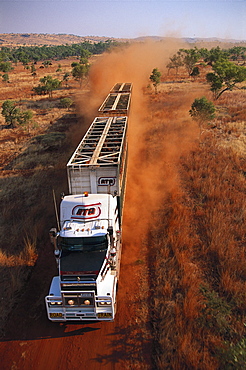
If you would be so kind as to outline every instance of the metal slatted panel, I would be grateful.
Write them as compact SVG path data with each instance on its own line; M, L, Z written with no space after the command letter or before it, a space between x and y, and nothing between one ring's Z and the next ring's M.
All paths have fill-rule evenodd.
M115 84L111 91L111 93L116 92L121 92L130 93L132 89L132 84L130 83L119 83Z
M130 93L110 93L106 98L103 103L100 107L98 111L103 114L107 114L107 115L111 114L115 115L116 114L127 115L129 110L131 95Z
M96 117L68 163L67 166L76 168L88 166L109 165L116 165L120 162L120 158L125 139L127 124L127 116L121 117Z

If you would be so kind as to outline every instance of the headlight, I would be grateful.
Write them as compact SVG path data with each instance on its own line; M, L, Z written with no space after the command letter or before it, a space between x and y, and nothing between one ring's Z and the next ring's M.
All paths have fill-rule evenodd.
M49 304L51 306L62 305L62 302L60 301L50 301Z
M85 305L90 305L91 304L90 299L89 301L88 299L83 302Z
M100 301L98 302L99 306L110 305L111 305L111 301Z
M70 305L74 305L75 303L75 301L71 299L69 300L68 301L69 306Z

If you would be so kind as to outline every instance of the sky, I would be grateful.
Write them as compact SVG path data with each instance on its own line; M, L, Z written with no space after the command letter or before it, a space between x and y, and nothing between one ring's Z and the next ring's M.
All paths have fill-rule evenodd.
M0 0L0 33L32 33L71 34L81 36L100 36L120 38L136 38L142 36L160 36L202 38L208 38L212 37L241 40L246 40L246 0L168 0L106 0L20 0Z

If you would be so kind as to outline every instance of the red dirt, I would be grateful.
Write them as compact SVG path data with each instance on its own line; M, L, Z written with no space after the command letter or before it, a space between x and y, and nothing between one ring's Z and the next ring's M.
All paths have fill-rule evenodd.
M54 370L70 369L77 370L85 368L90 369L107 369L146 368L147 358L143 362L146 341L135 340L141 338L141 334L136 337L136 332L141 332L138 326L136 315L139 299L139 287L137 283L140 267L135 264L140 252L129 243L131 231L128 227L129 218L126 213L124 220L126 227L126 235L124 239L122 256L121 273L117 298L118 302L117 312L115 321L111 323L101 322L94 322L70 324L51 323L47 318L44 298L47 294L52 277L57 273L57 271L51 245L44 245L39 252L38 260L26 284L25 289L16 300L16 305L11 312L4 330L5 334L0 343L1 369L41 370L45 369ZM107 81L108 89L113 86L113 82ZM17 74L11 78L17 80L19 71L15 70ZM96 105L92 102L89 111ZM11 136L8 140L16 139ZM84 107L80 109L85 113ZM100 94L106 94L105 90ZM125 205L127 209L127 198Z
M134 366L135 359L142 356L142 343L134 343L131 334L136 328L132 318L135 317L135 299L137 295L136 286L137 270L134 264L136 257L132 252L129 260L130 248L129 243L124 243L122 259L121 274L119 283L117 312L115 321L111 323L101 322L78 323L74 324L52 323L47 319L43 292L48 290L51 277L56 273L56 269L51 246L46 246L39 256L37 263L29 281L17 305L9 318L5 336L0 343L0 353L2 354L1 369L42 370L48 368L49 370L68 369L78 370L83 368L92 369L126 369L130 364L131 368L140 368Z
M30 278L26 285L26 289L18 299L18 303L9 318L5 336L0 343L0 352L2 356L1 368L5 370L14 369L28 370L35 369L64 370L68 368L73 370L90 369L149 369L149 356L151 352L150 344L146 338L142 338L142 329L137 310L139 306L141 296L139 278L143 264L136 264L138 260L143 259L140 236L146 232L148 221L143 213L143 202L136 199L149 194L148 190L142 188L143 175L140 167L140 176L135 176L138 169L135 162L129 169L128 183L127 198L125 204L124 227L122 260L118 294L118 310L115 321L111 323L58 324L48 322L45 311L44 298L48 291L51 279L56 273L56 268L51 246L46 245L39 253L39 258ZM102 61L100 66L95 65L93 72L94 81L91 81L91 88L100 102L114 82L120 81L133 82L135 92L132 111L132 117L135 125L129 130L131 136L129 141L131 152L130 162L138 158L137 165L141 164L140 157L146 155L144 147L140 148L137 144L146 144L141 141L146 130L146 122L154 127L153 122L154 116L146 118L142 90L148 81L148 77L153 67L157 64L163 65L165 59L166 51L159 55L159 47L156 51L150 44L149 51L140 45L139 50L130 49L123 59L121 55L106 56ZM153 174L153 168L149 164L148 168L149 186L154 185L154 193L160 184L156 183ZM139 63L142 55L146 65L141 67ZM175 153L168 159L173 160ZM155 168L156 176L159 168ZM102 70L109 72L102 74ZM95 107L95 102L90 104Z

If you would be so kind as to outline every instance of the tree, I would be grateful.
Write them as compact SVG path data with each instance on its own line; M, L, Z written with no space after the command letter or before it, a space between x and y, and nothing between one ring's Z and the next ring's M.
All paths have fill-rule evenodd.
M43 61L47 61L45 64L48 66L51 62L47 63L49 60L60 60L68 58L70 56L76 57L89 58L91 54L100 54L114 47L118 47L122 45L127 45L127 43L114 42L110 40L104 41L106 42L92 43L86 41L82 43L66 45L46 46L48 45L38 46L22 46L15 48L1 47L0 54L0 62L10 61L14 63L20 62L26 65L31 62Z
M77 62L73 62L72 61L71 66L73 69L74 67L79 65L81 63Z
M161 79L161 72L156 68L155 67L152 71L152 73L149 78L152 82L154 87L155 87L155 93L157 93L157 87L160 83Z
M24 69L27 69L28 65L28 63L31 61L26 57L25 57L20 60L24 67Z
M3 82L9 82L9 75L6 73L2 75L2 78Z
M20 109L16 107L16 103L13 101L7 100L3 102L2 107L2 115L4 116L6 124L7 124L9 128L13 128L18 124L23 124L25 125L29 123L33 116L33 112L29 110L25 111L21 111Z
M201 137L201 133L202 125L207 122L214 119L215 117L215 108L214 104L205 97L203 97L199 99L195 99L189 111L189 113L192 118L193 119L198 122L200 129L200 135Z
M220 60L213 65L214 73L211 72L206 75L207 82L210 84L210 88L213 93L216 100L226 91L231 90L237 85L235 84L242 82L246 80L246 67L242 66L235 65L234 63L224 59L225 60Z
M31 71L32 75L36 72L36 68L33 62L31 66Z
M5 73L6 73L12 70L13 68L11 62L1 62L0 65L0 71L4 72Z
M80 60L82 59L86 59L88 62L88 58L91 56L91 52L85 49L81 49L80 56Z
M73 77L80 82L80 86L82 85L82 81L84 77L88 74L89 70L89 65L87 64L78 64L74 66L72 72Z
M174 56L170 58L170 62L166 65L166 68L168 68L168 74L170 70L171 69L175 69L176 71L176 76L178 73L178 68L182 66L183 64L183 62L181 56L178 51L178 53L173 55Z
M207 48L200 48L199 51L200 57L204 60L209 56L210 52Z
M229 52L232 60L235 61L239 61L241 57L243 60L245 55L246 49L246 47L238 46L234 46L233 48L229 49Z
M30 110L25 111L21 112L18 118L18 122L20 125L27 126L27 129L29 133L29 125L32 120L33 116L33 112Z
M31 120L32 120L33 116L33 112L30 110L26 110L28 111L23 111L20 115L19 119L18 120L19 124L28 125Z
M88 58L84 57L81 57L80 59L80 63L78 64L87 65L88 63Z
M62 82L57 79L51 77L53 76L47 75L40 79L41 84L40 84L36 87L33 88L33 89L36 93L40 95L45 94L49 94L50 99L52 96L53 91L59 88Z
M70 107L73 103L72 99L70 98L61 98L60 101L61 106L64 108L65 108L69 109Z
M199 76L200 73L199 68L198 66L195 66L192 71L190 76L193 77L194 77L194 79L198 76Z
M208 64L212 66L217 62L223 60L227 60L228 58L228 52L224 50L221 50L219 46L215 47L217 48L213 48L209 51L208 52L206 56L204 56L204 61Z
M66 85L67 88L68 86L68 82L70 74L71 73L65 72L63 76L63 81L65 81Z
M9 128L13 128L18 122L18 118L20 115L20 109L15 106L15 102L13 101L7 100L3 102L2 107L2 112L1 112L5 119L5 121Z
M47 67L52 64L51 61L47 60L42 63L43 64L45 68L49 68Z
M39 83L39 85L33 88L33 91L38 95L42 95L47 93L46 88L44 85L40 85Z
M83 49L81 50L80 59L80 64L84 65L88 65L88 60L91 55L91 53L87 50Z
M182 56L183 65L184 65L190 77L194 68L200 57L200 55L199 51L196 47L193 49L180 49Z

